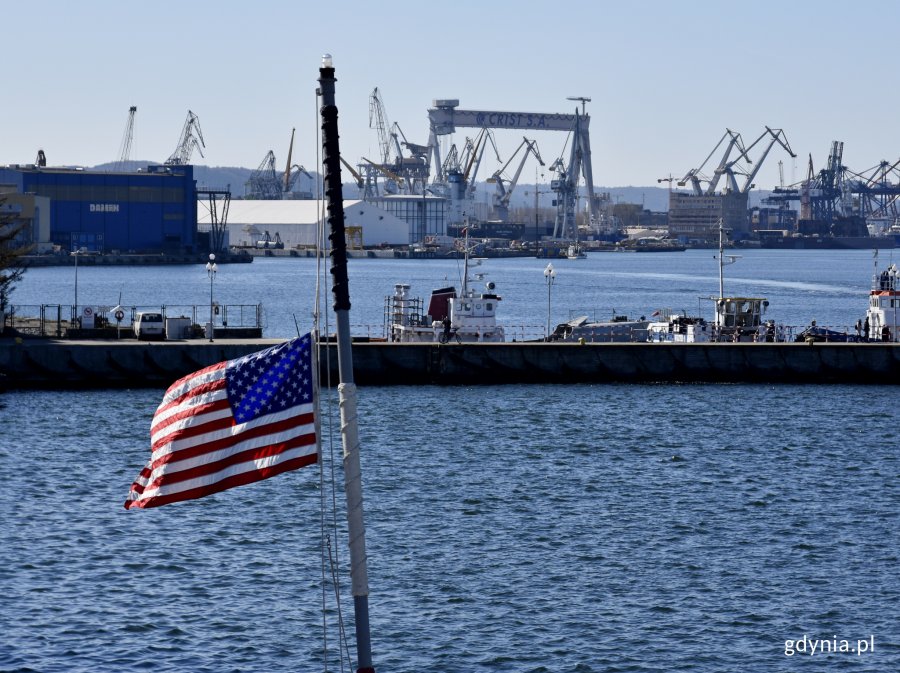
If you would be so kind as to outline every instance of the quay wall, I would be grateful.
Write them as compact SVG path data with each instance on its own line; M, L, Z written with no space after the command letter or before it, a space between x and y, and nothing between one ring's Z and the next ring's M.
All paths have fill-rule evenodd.
M900 344L796 343L750 344L582 344L527 343L471 344L399 344L380 342L362 342L353 344L354 374L358 385L471 385L516 383L711 382L831 383L900 384ZM38 388L109 388L166 387L180 377L216 362L239 357L282 341L278 339L224 339L215 341L191 340L169 342L19 340L0 339L0 388L13 389ZM322 385L334 385L337 380L337 354L334 344L323 347L320 368Z

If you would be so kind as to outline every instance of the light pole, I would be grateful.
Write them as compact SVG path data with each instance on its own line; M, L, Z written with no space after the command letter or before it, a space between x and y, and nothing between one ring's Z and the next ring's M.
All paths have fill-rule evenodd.
M547 322L547 342L550 338L551 299L551 289L556 277L556 271L551 263L548 264L543 273L548 287L548 299Z
M213 343L214 331L214 314L213 291L213 283L217 270L217 266L215 262L215 254L211 253L209 255L209 261L206 266L210 282L210 316L209 341Z
M74 327L78 314L77 308L78 306L78 263L79 251L77 248L71 253L75 258L74 296L74 304L72 320L72 327Z

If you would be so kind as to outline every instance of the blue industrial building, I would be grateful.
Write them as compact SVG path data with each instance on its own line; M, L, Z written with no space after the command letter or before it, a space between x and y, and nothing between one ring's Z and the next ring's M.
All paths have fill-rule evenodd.
M198 251L197 230L197 194L192 165L152 165L143 171L123 173L28 165L0 168L0 185L23 194L33 194L50 198L50 241L64 250L85 248L92 252L146 253L155 252L178 253L193 253Z

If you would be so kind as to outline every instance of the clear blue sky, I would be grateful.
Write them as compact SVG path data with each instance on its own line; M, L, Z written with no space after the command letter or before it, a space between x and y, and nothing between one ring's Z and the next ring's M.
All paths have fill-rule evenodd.
M752 142L767 126L783 128L798 158L773 150L755 183L768 189L778 182L777 160L783 159L786 182L802 179L810 152L817 170L824 164L832 139L845 141L844 164L857 171L900 158L896 43L900 21L900 3L888 0L859 2L763 0L751 3L645 1L521 2L312 2L49 0L3 3L4 100L0 112L0 164L33 162L42 147L51 165L92 165L117 159L130 105L137 105L132 159L163 161L174 151L188 108L198 115L207 148L194 164L257 167L269 149L284 163L292 127L298 128L293 160L312 170L316 163L316 81L321 54L331 52L336 67L342 154L352 162L377 155L376 134L368 125L368 97L375 86L381 90L390 121L397 121L411 142L427 142L427 109L435 98L459 98L462 108L531 112L572 112L567 96L589 96L595 184L603 186L652 185L670 173L678 177L702 162L728 127ZM535 135L547 163L563 152L563 134ZM498 132L502 152L509 154L522 141L520 132ZM522 182L535 174L529 163Z

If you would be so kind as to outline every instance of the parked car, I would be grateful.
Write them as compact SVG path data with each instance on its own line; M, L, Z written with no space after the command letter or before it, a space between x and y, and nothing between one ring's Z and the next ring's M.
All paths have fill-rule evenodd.
M151 312L140 312L136 314L133 325L135 335L138 340L147 340L154 339L163 340L165 337L164 320L161 313Z

